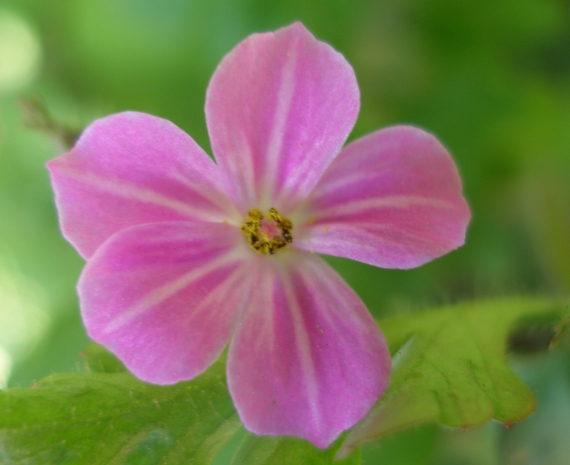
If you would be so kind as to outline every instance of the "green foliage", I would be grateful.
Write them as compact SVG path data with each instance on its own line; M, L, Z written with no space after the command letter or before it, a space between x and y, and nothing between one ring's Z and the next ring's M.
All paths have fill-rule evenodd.
M14 388L0 394L0 463L34 465L57 464L124 465L185 464L199 465L212 463L222 448L242 427L227 390L225 379L225 360L220 360L205 373L191 381L169 386L151 385L138 380L121 369L121 364L99 346L93 345L86 351L87 363L96 372L77 374L56 374L46 378L32 389ZM305 441L290 438L272 437L256 437L246 432L237 448L226 452L223 462L237 465L290 464L328 464L332 462L340 442L325 451L317 449ZM341 463L347 465L359 463L361 453L357 452Z
M298 464L317 465L334 464L343 465L360 464L360 450L345 459L341 461L334 461L335 455L342 441L338 441L326 451L322 451L313 447L308 447L305 442L295 438L277 437L263 437L255 436L250 434L247 438L241 445L235 457L231 463L233 465L267 464L274 465L294 465Z
M99 344L91 343L88 347L84 354L87 366L90 371L96 373L111 373L124 372L127 370L122 363L112 354Z
M217 366L206 374L189 383L163 387L144 384L127 373L56 374L45 379L32 389L12 389L2 396L1 410L3 430L0 439L5 458L16 463L44 464L59 463L71 464L146 463L180 463L192 459L197 464L209 462L221 444L237 430L239 422L227 395L221 367Z
M283 437L259 437L244 431L227 390L223 358L197 379L170 386L151 385L138 380L125 371L121 363L101 347L93 344L84 352L91 373L57 374L47 377L32 389L14 388L0 394L0 447L5 463L26 464L165 464L172 463L252 465L332 464L342 439L324 452L299 439ZM365 440L381 437L408 426L433 421L457 428L481 424L493 418L508 424L522 419L535 409L535 397L505 364L505 345L511 327L519 320L518 328L531 325L535 319L556 323L561 314L561 305L551 300L516 299L465 303L433 311L392 318L381 322L394 358L394 369L390 389L368 416L350 432L340 453L342 457ZM356 451L340 463L347 464L360 463L360 452Z
M463 428L482 424L493 418L509 425L524 418L534 411L536 403L533 393L508 367L505 360L505 347L511 325L523 318L528 322L531 315L543 320L548 315L554 325L562 316L562 304L548 300L516 298L492 301L477 301L455 305L434 311L396 317L382 321L381 326L387 338L393 357L394 368L389 389L370 414L352 430L343 446L344 452L364 441L382 437L397 430L417 424L436 421L448 426Z

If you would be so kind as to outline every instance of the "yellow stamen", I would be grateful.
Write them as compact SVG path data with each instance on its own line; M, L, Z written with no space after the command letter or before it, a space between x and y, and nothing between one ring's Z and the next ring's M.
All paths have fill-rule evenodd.
M257 252L261 254L274 254L288 245L293 242L292 230L293 226L291 221L287 218L283 216L274 207L268 210L268 221L264 221L264 215L259 209L251 209L248 213L241 229L247 239L249 245ZM280 234L275 234L277 229Z

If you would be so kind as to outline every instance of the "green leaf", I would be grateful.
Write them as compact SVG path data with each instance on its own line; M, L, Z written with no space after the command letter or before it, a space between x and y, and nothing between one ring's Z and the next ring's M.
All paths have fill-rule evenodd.
M192 460L195 464L209 463L221 445L241 426L229 398L223 376L223 368L219 362L213 369L189 383L182 383L172 386L157 386L143 383L126 373L61 374L49 376L32 389L13 388L0 395L0 448L7 463L38 464L130 464L181 463Z
M339 453L340 457L364 441L382 437L390 433L410 426L432 421L437 421L447 426L464 428L484 423L493 418L507 424L521 420L534 411L536 406L535 396L510 369L505 362L505 348L510 329L518 320L533 316L543 320L546 315L554 325L562 313L562 304L550 300L516 298L491 301L477 301L450 306L439 310L401 316L381 321L380 325L387 339L393 358L393 369L390 387L375 407L349 434Z
M131 465L178 464L209 464L216 460L218 453L241 433L240 442L226 451L221 463L257 465L270 464L331 464L341 441L324 451L317 449L306 441L281 437L256 437L243 429L228 392L225 380L225 360L221 359L205 373L191 381L169 386L152 385L139 381L123 370L122 365L114 357L99 346L92 344L84 354L93 373L51 375L31 389L15 388L0 393L0 460L1 464L41 465L50 464ZM347 457L346 465L360 463L360 451Z
M334 461L336 455L343 438L337 441L325 451L312 447L306 447L306 443L300 439L288 437L264 437L248 435L241 445L231 464L232 465L267 464L276 465L300 464L315 465L322 465L331 464L340 465L361 465L360 451L340 461Z
M118 373L127 371L124 365L112 354L99 344L91 343L82 354L85 356L87 367L91 372L100 373Z

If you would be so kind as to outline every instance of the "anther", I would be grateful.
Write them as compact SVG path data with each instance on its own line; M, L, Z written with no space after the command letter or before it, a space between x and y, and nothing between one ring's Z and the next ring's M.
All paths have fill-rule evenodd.
M283 217L274 207L268 210L268 221L265 221L263 213L257 209L250 210L247 215L241 229L247 239L249 245L257 252L261 254L268 254L272 255L284 248L289 244L293 242L292 228L293 228L292 222L287 218Z

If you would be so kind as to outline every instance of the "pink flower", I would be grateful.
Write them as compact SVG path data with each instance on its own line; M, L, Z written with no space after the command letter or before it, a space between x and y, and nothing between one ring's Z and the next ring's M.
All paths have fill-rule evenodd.
M214 362L229 342L227 373L229 389L243 423L252 433L300 436L323 448L363 417L387 387L391 362L384 337L359 298L315 252L350 258L381 267L414 268L463 244L470 213L462 194L460 178L449 154L434 137L414 127L398 126L378 131L341 148L357 119L359 92L354 72L343 56L313 37L299 22L272 33L254 34L243 41L221 61L208 87L205 113L216 163L186 134L170 122L146 114L127 112L100 119L89 126L71 151L49 162L63 234L88 261L78 284L82 315L89 335L115 353L139 379L165 385L196 377Z

